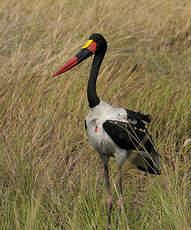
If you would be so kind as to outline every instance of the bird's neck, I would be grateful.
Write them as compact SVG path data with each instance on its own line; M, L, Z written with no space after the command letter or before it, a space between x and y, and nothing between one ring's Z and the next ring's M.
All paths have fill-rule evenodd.
M95 54L92 65L90 73L90 75L88 83L87 92L87 96L90 109L91 108L92 108L99 104L100 102L100 100L97 94L96 89L96 83L100 67L104 57L105 53L105 51L97 54Z

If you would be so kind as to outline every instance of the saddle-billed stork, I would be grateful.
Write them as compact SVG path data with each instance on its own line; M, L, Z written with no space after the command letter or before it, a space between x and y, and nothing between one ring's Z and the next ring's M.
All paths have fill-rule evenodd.
M103 163L106 186L108 194L107 205L109 211L108 214L108 230L111 226L112 194L111 190L108 166L109 158L114 156L118 164L119 182L119 197L117 201L117 207L120 214L121 210L122 182L121 168L126 159L128 160L140 170L153 174L160 174L160 169L161 167L159 154L156 151L150 134L146 127L144 122L150 122L150 116L122 108L113 107L104 101L100 100L96 92L96 83L100 67L107 49L107 43L104 37L101 34L95 33L90 36L88 41L76 55L70 60L57 72L53 75L56 76L62 74L75 66L90 56L94 54L93 62L91 68L87 89L87 97L90 109L90 110L85 120L85 126L91 143L99 155ZM118 226L118 219L117 224Z

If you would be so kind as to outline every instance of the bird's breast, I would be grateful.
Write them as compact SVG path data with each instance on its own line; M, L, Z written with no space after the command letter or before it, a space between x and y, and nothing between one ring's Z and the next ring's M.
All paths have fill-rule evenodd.
M119 108L115 108L112 106L102 101L101 100L100 104L91 109L89 113L86 117L86 124L88 136L92 145L93 145L98 153L107 155L114 156L115 152L118 151L117 147L116 145L105 131L103 127L104 122L107 120L124 120L126 117L126 113L123 109Z
M97 119L93 119L91 120L86 120L87 132L89 138L91 143L98 152L100 153L103 151L102 147L103 149L104 137L104 131L102 127L99 123Z
M110 156L114 156L114 154L116 151L116 145L108 135L103 128L103 124L98 121L99 120L94 120L90 122L89 122L86 120L87 131L89 139L91 143L95 149L99 154L109 155Z

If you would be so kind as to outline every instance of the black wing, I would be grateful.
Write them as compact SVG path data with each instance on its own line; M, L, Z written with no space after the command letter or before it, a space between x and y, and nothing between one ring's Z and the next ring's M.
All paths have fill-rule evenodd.
M150 156L150 158L142 156L143 161L139 164L138 162L134 162L138 169L144 171L154 174L160 174L160 173L158 169L159 159L157 163L156 161L156 157L158 159L158 154L155 150L151 135L149 133L145 126L144 122L139 119L137 119L137 123L136 124L118 121L110 120L105 121L103 125L104 129L114 142L117 145L121 148L126 150L128 151L132 151L134 150L138 152L141 151L147 152ZM134 117L130 119L135 119Z
M151 119L149 114L143 114L139 112L135 112L131 110L127 110L126 108L127 116L129 119L135 119L139 121L145 121L149 123L150 123Z
M108 120L104 122L103 127L106 132L119 147L126 150L132 150L147 151L149 154L153 149L154 147L152 142L152 138L145 126L145 125L142 121L138 120L137 124L134 124L125 122L110 120Z

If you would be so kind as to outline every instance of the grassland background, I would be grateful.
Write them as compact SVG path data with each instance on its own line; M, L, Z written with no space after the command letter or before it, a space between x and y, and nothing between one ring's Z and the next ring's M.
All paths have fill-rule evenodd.
M102 33L108 41L108 51L101 68L97 86L100 97L104 100L115 105L151 114L152 121L149 127L158 151L162 155L163 174L159 176L145 175L130 167L128 163L124 164L123 173L124 194L123 199L124 208L120 220L120 229L143 230L191 230L191 145L183 146L185 140L191 136L191 0L135 0L107 0L101 1L93 0L0 0L0 165L0 229L33 230L45 229L84 230L106 229L107 210L105 203L107 196L103 179L103 170L97 155L89 143L84 127L84 119L88 111L86 96L86 88L91 62L91 58L81 65L53 80L52 75L57 70L84 45L91 33L96 32ZM112 182L112 188L115 200L117 196L116 183L116 171L115 160L110 163ZM134 64L139 64L136 72L128 78L129 72ZM115 209L112 216L113 222L117 213Z

